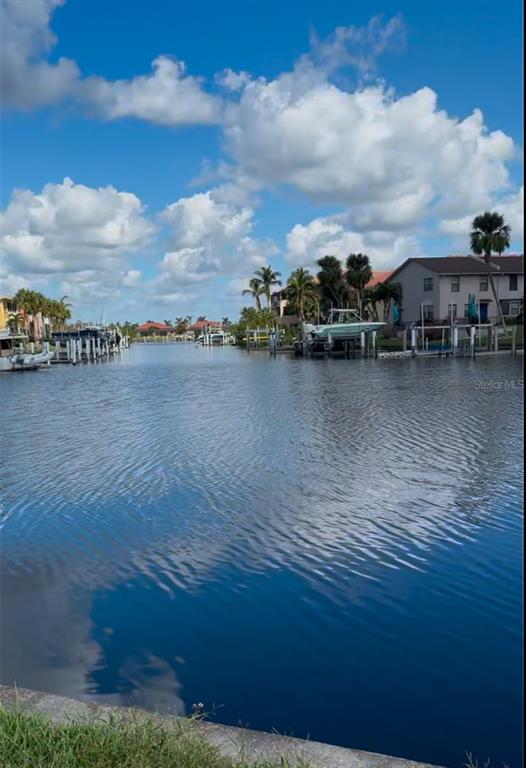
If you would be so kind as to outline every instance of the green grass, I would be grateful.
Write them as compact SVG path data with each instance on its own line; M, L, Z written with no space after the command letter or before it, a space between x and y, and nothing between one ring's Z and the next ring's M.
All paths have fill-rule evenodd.
M184 720L166 726L150 718L133 716L125 719L114 717L54 725L43 716L0 708L0 768L257 768L285 768L289 765L286 761L253 763L233 760L223 756L200 735L194 721Z

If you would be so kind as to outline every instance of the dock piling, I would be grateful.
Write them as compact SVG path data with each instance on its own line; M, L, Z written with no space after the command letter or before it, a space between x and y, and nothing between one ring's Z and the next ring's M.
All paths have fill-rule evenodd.
M412 356L414 357L416 356L417 346L417 331L416 327L412 328L411 329L411 348Z

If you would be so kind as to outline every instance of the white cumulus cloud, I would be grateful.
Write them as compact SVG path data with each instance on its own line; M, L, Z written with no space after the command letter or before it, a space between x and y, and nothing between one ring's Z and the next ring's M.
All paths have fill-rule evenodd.
M77 301L85 301L89 295L110 295L122 288L136 287L140 279L140 272L129 267L127 259L150 242L155 230L137 196L127 192L121 192L110 186L96 189L75 183L67 177L61 184L46 184L39 194L28 190L15 190L7 207L0 215L0 275L4 286L15 290L30 281L32 285L45 285L46 281L53 280L61 284L64 292Z
M63 4L64 0L0 0L0 90L4 106L22 109L30 109L57 102L68 96L73 95L78 83L79 73L76 63L69 59L61 58L55 63L49 63L45 57L56 43L56 39L50 27L50 18L55 9Z
M319 71L301 68L270 81L255 80L246 85L236 108L229 110L226 128L227 146L241 174L259 181L262 186L291 185L316 202L333 203L347 207L350 220L365 229L388 229L412 226L433 212L464 211L485 206L509 184L507 164L515 155L514 141L500 131L488 132L479 109L461 121L454 119L438 108L436 94L427 86L402 98L379 84L349 93L325 80L320 81Z
M153 62L153 73L136 77L130 80L122 80L110 81L100 77L90 77L84 81L82 91L84 99L104 118L111 119L133 117L164 125L209 124L220 122L221 104L220 100L203 89L201 79L187 74L184 63L167 56L159 56Z
M524 236L524 188L522 185L517 191L505 196L495 203L491 208L497 210L504 216L506 223L510 225L512 230L512 241L520 244ZM472 226L472 222L475 216L483 211L482 210L473 208L470 213L460 217L443 218L440 223L439 228L442 233L455 236L459 238L463 236L467 243L467 239Z
M362 252L368 255L374 268L385 268L394 266L406 258L421 255L419 241L412 236L392 234L380 231L361 233L347 229L336 217L320 217L304 225L297 224L288 233L286 239L287 248L286 255L288 262L296 266L302 265L314 267L317 260L326 255L334 255L342 261L352 252Z
M138 197L132 193L121 192L110 186L96 189L75 183L67 177L61 184L47 184L38 195L29 190L15 190L7 207L0 215L0 248L8 265L19 273L64 273L109 266L114 261L118 261L123 254L137 249L147 243L154 231L151 222L146 218L144 209Z
M153 73L132 78L111 81L99 76L93 76L83 79L75 61L61 57L56 63L50 63L47 58L57 42L50 25L53 12L64 4L65 0L0 0L1 8L0 85L3 105L7 107L29 110L56 103L68 98L88 107L105 120L132 117L166 125L207 124L220 122L221 99L205 91L201 78L186 74L184 63L169 56L158 56L152 63Z
M166 208L160 217L170 228L169 244L162 261L160 275L154 280L153 289L161 293L170 293L182 286L204 282L217 276L236 273L251 266L261 265L277 252L273 242L253 238L254 216L253 208L227 201L219 188L180 199Z

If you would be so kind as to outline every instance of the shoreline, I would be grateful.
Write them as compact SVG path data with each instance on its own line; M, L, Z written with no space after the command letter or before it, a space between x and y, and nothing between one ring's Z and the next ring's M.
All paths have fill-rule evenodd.
M198 732L207 742L217 748L222 755L234 759L255 760L287 760L292 767L306 760L310 768L439 768L430 764L408 759L348 748L260 731L199 721L195 721ZM70 722L109 719L116 716L125 720L132 716L152 720L167 727L185 718L175 715L163 715L139 709L120 706L111 706L0 684L0 705L10 710L17 709L22 713L43 715L54 724Z

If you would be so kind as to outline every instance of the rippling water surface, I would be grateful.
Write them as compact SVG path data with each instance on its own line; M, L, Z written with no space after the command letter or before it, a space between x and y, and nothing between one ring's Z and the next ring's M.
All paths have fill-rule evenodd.
M305 361L228 349L207 350L178 345L138 345L111 363L1 376L2 542L2 681L62 694L186 713L199 701L219 720L454 766L462 765L466 752L519 767L521 710L522 400L520 364L512 359L389 361Z

